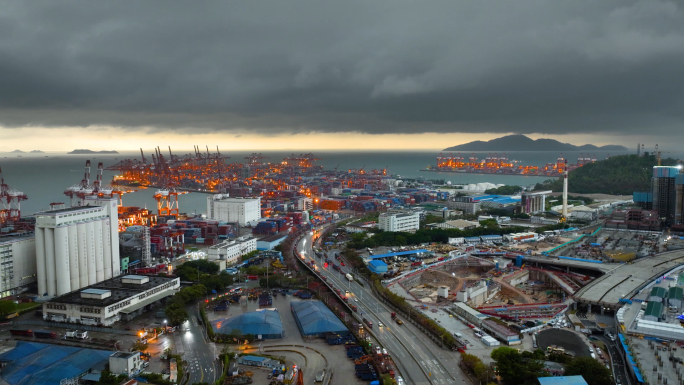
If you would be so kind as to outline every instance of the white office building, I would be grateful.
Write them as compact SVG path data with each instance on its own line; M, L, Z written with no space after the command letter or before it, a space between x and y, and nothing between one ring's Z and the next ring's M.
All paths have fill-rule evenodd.
M139 351L129 352L118 351L109 356L109 369L113 374L118 375L123 374L128 375L137 374L142 368L143 362Z
M34 235L31 233L26 235L0 237L0 298L11 296L27 291L29 287L36 283L36 248Z
M227 222L239 223L240 226L245 226L249 223L255 223L261 218L261 197L249 198L232 198L225 194L217 194L207 196L207 218L209 219Z
M234 240L227 240L222 242L207 249L207 260L225 260L227 266L236 264L242 256L257 250L257 239L253 237L241 237Z
M121 269L119 251L117 198L105 198L103 199L86 199L84 206L48 211L36 214L35 242L36 250L37 283L39 295L59 296L119 275Z
M412 232L419 229L420 213L383 213L379 215L378 226L381 230L391 232Z
M154 307L157 303L174 294L180 289L180 278L170 278L153 276L125 275L106 280L54 298L43 304L43 318L48 321L76 323L86 325L109 326L120 320L129 321Z

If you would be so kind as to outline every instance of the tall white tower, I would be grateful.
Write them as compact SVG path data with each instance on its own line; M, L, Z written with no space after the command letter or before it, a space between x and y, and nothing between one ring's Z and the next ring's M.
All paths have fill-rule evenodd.
M107 198L87 197L82 206L44 212L36 214L36 249L38 290L40 295L58 296L104 280L120 274L119 241L117 231L118 215L116 198Z
M563 201L562 214L564 218L567 218L568 213L567 209L568 209L567 203L568 195L568 179L567 158L564 163L563 178Z

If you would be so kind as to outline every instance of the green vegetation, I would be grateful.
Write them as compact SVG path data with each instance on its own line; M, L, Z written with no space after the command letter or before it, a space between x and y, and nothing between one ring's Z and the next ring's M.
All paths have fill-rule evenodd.
M2 300L4 301L0 301L0 316L6 316L10 314L14 313L18 310L18 306L14 301L8 300Z
M588 385L609 385L614 384L612 377L611 371L595 359L588 357L576 357L569 362L565 367L565 376L576 375L582 375Z
M165 309L166 316L171 325L179 325L189 319L189 316L184 306L192 301L193 301L203 297L208 293L207 288L200 284L187 287L182 289L173 296Z
M119 385L129 377L124 374L118 375L118 376L114 374L108 370L102 370L100 378L94 385Z
M183 281L191 281L198 282L204 286L209 290L214 290L219 291L232 284L233 280L232 276L225 272L218 274L219 270L219 266L212 262L205 260L188 261L180 266L176 269L176 275Z
M441 223L445 222L445 219L441 217L433 215L427 215L425 219L422 222L421 220L421 225L424 226L430 224L437 223Z
M204 307L200 307L200 313L201 317L207 331L207 336L211 339L215 338L215 334L206 314Z
M153 384L160 385L172 385L176 384L170 381L163 378L162 374L154 373L142 373L138 376L146 380L146 382ZM178 378L180 379L181 378L180 374L180 370Z
M255 256L259 254L260 252L259 250L255 250L253 251L242 256L241 255L241 259L242 261L246 261Z
M496 216L501 216L505 217L507 216L513 219L528 219L531 217L527 214L523 213L516 213L508 210L495 208L496 209L489 209L485 210L485 213L489 215Z
M630 195L636 191L651 191L652 168L658 164L654 155L645 155L641 157L634 155L620 155L585 165L570 172L568 178L569 191L576 193L599 193L619 195ZM547 180L535 186L535 190L543 190L562 191L562 178ZM661 160L661 165L676 165L677 161L671 158Z
M519 193L524 189L520 186L513 186L505 185L497 188L489 189L485 190L485 194L500 195L514 195Z
M461 362L477 379L479 383L487 382L489 379L490 381L494 374L490 371L488 366L482 362L482 360L477 356L465 353L461 353Z
M264 277L259 280L259 285L264 288L267 287L271 288L280 287L291 287L297 284L297 280L293 278L289 278L281 274L275 274L268 277L268 279Z
M491 357L496 363L503 384L508 385L538 385L537 377L547 377L549 375L543 371L544 366L543 364L544 354L541 350L537 350L533 353L527 352L520 353L515 349L503 346L492 351Z

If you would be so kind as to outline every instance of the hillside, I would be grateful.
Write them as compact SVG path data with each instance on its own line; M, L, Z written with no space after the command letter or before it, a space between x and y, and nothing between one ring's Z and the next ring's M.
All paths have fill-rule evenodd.
M636 191L651 191L652 167L658 164L654 155L647 155L640 157L636 155L620 155L583 166L570 172L568 178L568 188L570 193L599 193L615 195L630 195ZM545 182L536 184L535 190L552 190L557 192L562 191L562 179L545 180ZM660 162L664 166L677 164L677 160L668 157Z
M118 152L113 150L111 151L94 151L87 149L77 149L67 153L70 154L80 154L78 155L87 154L118 154Z
M542 138L535 140L531 139L524 135L510 135L488 141L475 141L447 148L442 151L598 151L628 151L627 147L616 145L609 145L598 147L594 145L587 144L579 146L560 142L556 140Z

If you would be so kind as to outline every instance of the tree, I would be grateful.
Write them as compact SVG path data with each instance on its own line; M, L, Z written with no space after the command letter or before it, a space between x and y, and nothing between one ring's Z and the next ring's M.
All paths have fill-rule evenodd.
M101 372L101 376L96 385L118 385L128 377L122 374L118 376L106 369Z
M513 195L517 194L523 190L524 189L520 186L514 186L504 185L506 186L501 186L497 188L489 189L485 190L485 194L506 195Z
M18 306L14 301L8 300L2 300L4 301L0 301L0 316L5 316L15 312L18 307Z
M567 364L565 368L565 375L582 375L588 385L609 385L614 384L612 377L611 371L596 360L590 357L576 357Z
M543 367L543 361L532 358L525 358L515 349L507 347L500 347L491 352L491 356L496 362L500 376L504 384L511 385L538 385L537 378L547 376L545 372L542 371Z

